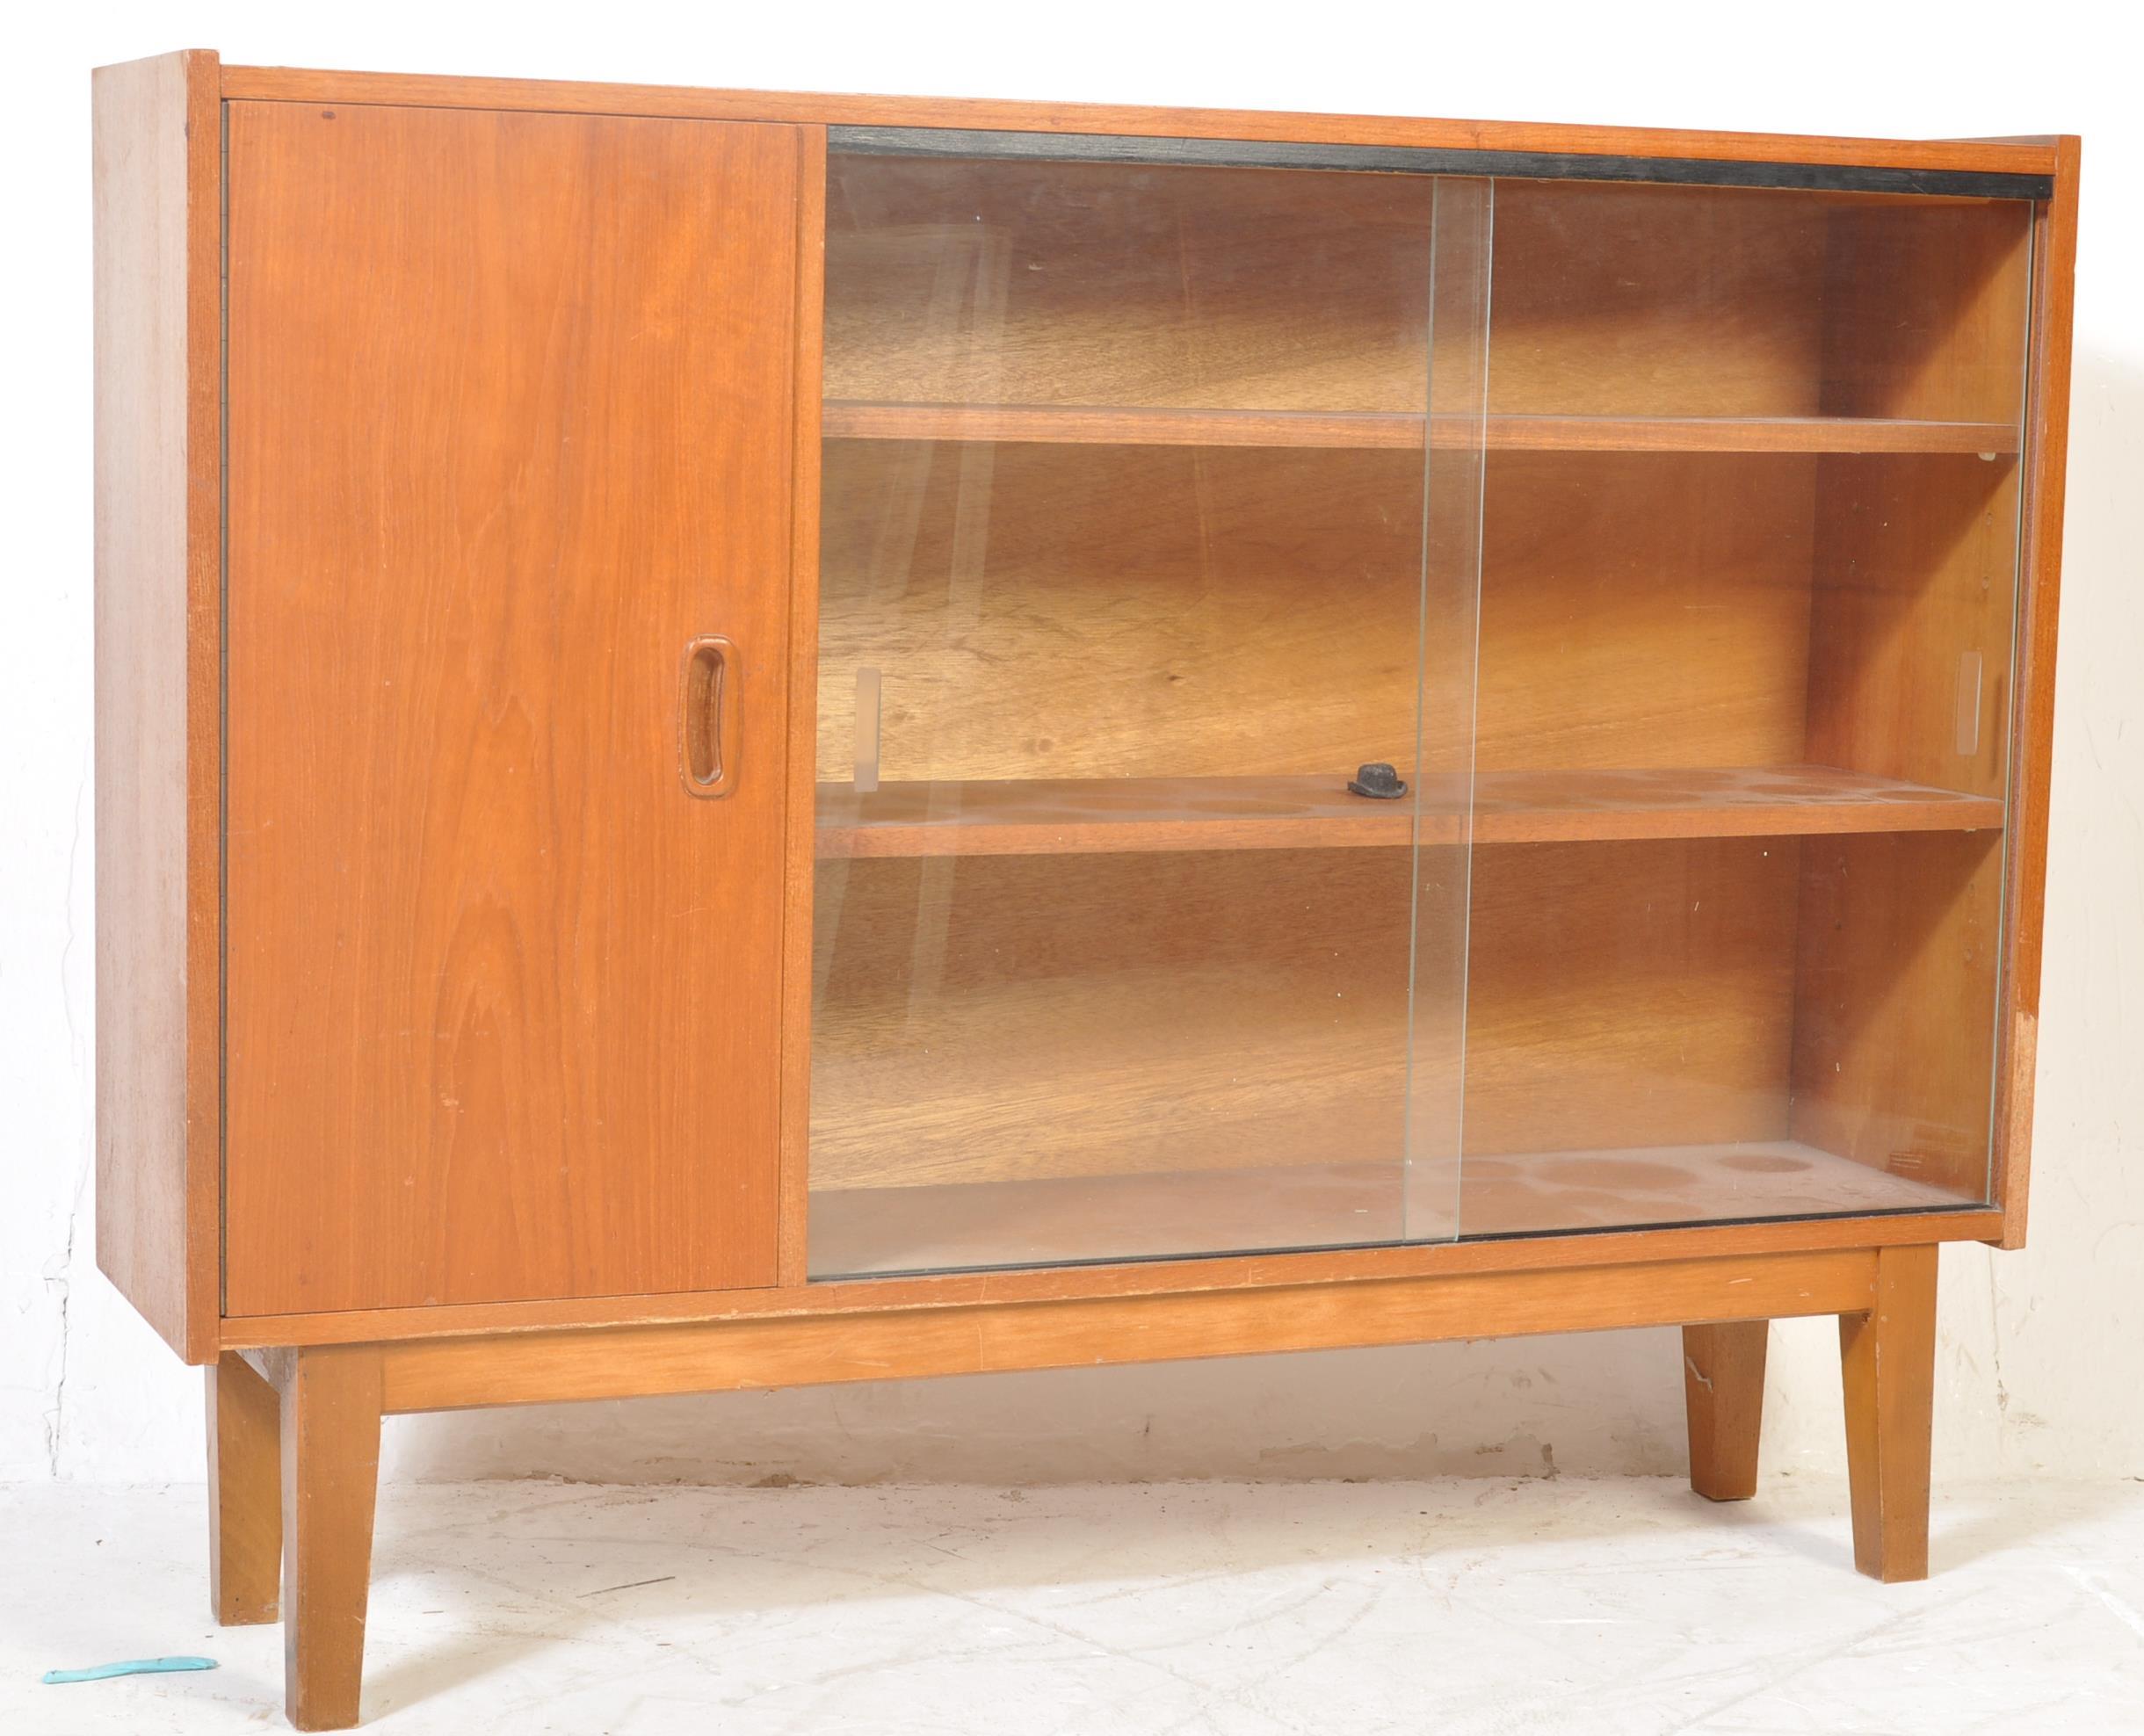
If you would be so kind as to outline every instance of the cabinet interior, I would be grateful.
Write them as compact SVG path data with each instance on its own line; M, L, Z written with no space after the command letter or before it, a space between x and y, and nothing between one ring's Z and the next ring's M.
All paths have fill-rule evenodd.
M828 185L810 1184L815 1276L1961 1205L1985 1198L2003 849L2030 221L2015 202L1516 180L1496 183L1486 387L1464 395L1474 330L1437 314L1433 177L837 156ZM1479 454L1479 582L1458 612L1424 600L1424 482L1445 452ZM1389 807L1344 792L1355 766L1383 759L1420 786ZM1467 669L1464 749L1452 749L1431 685Z

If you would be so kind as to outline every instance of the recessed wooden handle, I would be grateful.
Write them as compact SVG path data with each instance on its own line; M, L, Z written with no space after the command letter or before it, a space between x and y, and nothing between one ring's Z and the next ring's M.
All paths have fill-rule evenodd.
M688 793L714 799L729 794L735 785L739 756L736 694L742 673L738 650L726 636L710 635L692 640L686 648L683 678L682 712L682 771Z

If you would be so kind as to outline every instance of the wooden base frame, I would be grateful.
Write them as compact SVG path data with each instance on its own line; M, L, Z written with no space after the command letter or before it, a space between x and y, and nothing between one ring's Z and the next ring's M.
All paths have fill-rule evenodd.
M1885 1581L1925 1577L1937 1258L1933 1244L1660 1260L1584 1272L1547 1268L1446 1273L1327 1285L1030 1301L519 1332L228 1353L209 1372L212 1576L217 1619L235 1624L274 1619L279 1551L289 1718L299 1730L346 1729L358 1722L380 1422L388 1414L478 1407L1194 1357L1654 1325L1682 1325L1694 1488L1714 1501L1754 1494L1768 1320L1835 1313L1840 1321L1856 1566Z

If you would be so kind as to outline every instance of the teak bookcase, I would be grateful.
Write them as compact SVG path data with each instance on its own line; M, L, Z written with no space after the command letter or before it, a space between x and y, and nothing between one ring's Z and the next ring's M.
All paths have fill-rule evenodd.
M2075 139L1915 142L713 91L230 68L194 51L97 74L98 1253L103 1269L209 1385L213 1579L220 1620L286 1622L290 1716L307 1729L355 1722L380 1417L465 1407L1662 1324L1683 1326L1693 1485L1716 1501L1752 1494L1768 1319L1839 1317L1857 1565L1888 1580L1925 1573L1937 1244L2024 1236L2078 167Z

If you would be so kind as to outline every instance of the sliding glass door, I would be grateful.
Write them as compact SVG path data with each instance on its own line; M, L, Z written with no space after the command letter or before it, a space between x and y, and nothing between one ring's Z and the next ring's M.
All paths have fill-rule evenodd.
M815 1277L1340 1246L1455 1233L1489 193L1487 181L1326 170L960 154L959 134L833 155L829 172L809 1262Z
M2008 197L1765 187L1445 173L1427 153L920 132L840 137L829 177L810 1242L815 1276L1030 1265L1970 1206L1986 1198L2005 828L2032 207Z

